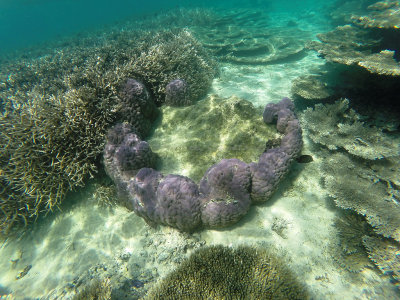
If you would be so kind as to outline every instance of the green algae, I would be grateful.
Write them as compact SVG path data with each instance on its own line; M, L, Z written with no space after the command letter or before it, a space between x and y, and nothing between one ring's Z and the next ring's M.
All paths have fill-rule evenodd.
M262 120L262 108L256 108L248 101L234 97L224 99L213 95L188 107L162 107L161 119L154 132L148 141L153 151L158 154L160 158L157 169L166 174L170 173L184 175L189 177L198 182L209 167L225 158L237 158L248 163L252 161L257 161L260 155L264 151L266 142L270 139L277 138L278 134L274 125L267 125Z

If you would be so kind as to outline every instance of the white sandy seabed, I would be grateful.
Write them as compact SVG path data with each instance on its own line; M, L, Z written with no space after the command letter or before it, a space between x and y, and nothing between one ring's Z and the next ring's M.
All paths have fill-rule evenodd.
M366 269L359 274L353 274L341 268L333 258L330 248L337 235L333 222L336 211L333 205L329 203L328 195L321 185L319 168L324 159L311 147L305 135L304 153L312 155L315 161L307 164L294 164L291 172L267 204L252 207L248 215L233 227L223 230L205 230L189 235L168 227L150 228L141 218L121 207L110 208L99 206L93 197L75 195L74 204L36 223L33 229L16 241L7 241L0 249L0 292L13 294L14 299L68 299L66 291L89 271L95 272L99 268L111 270L119 276L143 282L145 287L137 285L137 289L149 287L173 269L197 247L218 244L235 246L243 244L264 247L272 247L286 260L289 267L307 287L313 299L398 299L395 288L387 277L380 275L378 270ZM229 65L222 66L221 76L214 82L212 93L225 97L236 95L262 106L269 102L277 102L284 96L289 96L291 80L300 75L312 73L323 61L311 53L299 61L285 65L275 65L259 67L233 67ZM15 279L27 265L31 265L29 272L20 280ZM19 259L16 263L10 262Z

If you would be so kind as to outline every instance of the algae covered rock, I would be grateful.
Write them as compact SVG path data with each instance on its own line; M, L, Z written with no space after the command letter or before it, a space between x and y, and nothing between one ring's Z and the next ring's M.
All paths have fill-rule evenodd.
M195 252L175 270L168 275L149 291L145 299L310 299L302 283L299 282L289 270L285 263L271 251L244 246L233 248L221 246L213 246L200 249Z
M179 173L189 177L198 182L210 166L224 158L236 158L246 162L257 161L259 156L264 150L266 141L279 136L274 126L264 124L261 117L261 111L253 106L250 102L234 97L223 99L216 96L211 96L191 106L182 108L170 107L161 107L162 118L153 135L149 137L148 141L153 151L162 158L158 169L164 173Z

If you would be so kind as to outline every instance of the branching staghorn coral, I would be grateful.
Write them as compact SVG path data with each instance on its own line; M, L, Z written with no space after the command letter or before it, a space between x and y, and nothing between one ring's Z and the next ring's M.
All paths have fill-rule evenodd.
M191 84L192 97L195 101L206 91L215 72L215 64L187 30L176 30L172 32L167 30L158 33L141 31L112 33L96 40L90 40L89 46L77 43L38 58L25 59L16 63L5 66L0 75L4 82L0 87L0 97L2 104L0 119L0 146L0 230L6 235L18 219L27 222L29 218L57 207L68 191L83 184L85 180L96 173L100 162L100 155L103 149L106 131L114 122L132 121L132 111L128 117L121 106L125 103L121 96L121 89L132 74L141 74L143 83L157 99L162 100L164 96L163 89L170 79L183 78ZM155 55L155 49L165 49ZM137 61L144 62L140 69ZM152 122L155 114L149 114ZM137 132L144 136L149 132Z
M2 164L2 187L4 191L1 195L2 200L1 204L2 214L1 219L3 224L2 229L6 230L14 224L10 221L17 215L26 218L34 216L41 212L54 209L64 197L67 191L81 185L88 176L93 176L97 170L98 155L102 150L105 130L113 118L111 109L102 110L101 107L109 106L108 99L97 99L87 90L79 92L80 98L76 97L79 91L71 91L61 97L52 96L47 99L39 96L17 106L16 102L9 103L15 107L7 109L0 117L2 147L0 153ZM14 200L10 199L9 190L13 191ZM88 98L83 98L85 91Z
M188 98L192 102L200 97L205 95L211 83L212 78L216 75L216 67L212 62L207 53L188 30L175 31L158 33L152 38L153 42L148 44L151 45L143 49L141 55L134 59L128 62L129 67L133 78L138 78L145 82L154 94L156 103L160 104L164 102L166 86L173 80L182 79L189 85ZM182 63L185 60L186 64Z

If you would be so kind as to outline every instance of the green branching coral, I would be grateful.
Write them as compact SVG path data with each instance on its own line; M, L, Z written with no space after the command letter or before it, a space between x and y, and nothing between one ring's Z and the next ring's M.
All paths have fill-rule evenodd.
M310 108L304 111L301 117L309 136L314 142L326 146L329 150L343 149L356 156L366 159L372 160L398 156L400 152L400 146L397 139L384 133L379 129L375 127L369 127L361 121L361 117L354 110L349 108L349 102L346 98L327 105L317 104L314 109Z
M166 173L175 173L183 170L185 175L196 181L200 180L204 173L210 166L224 158L237 158L246 162L256 161L265 148L266 141L278 137L276 130L273 126L267 126L263 123L260 112L248 101L234 97L223 99L216 96L211 96L191 106L182 108L170 107L162 107L162 118L153 135L149 137L148 141L153 151L161 157L161 164L158 169Z
M222 246L211 246L196 251L174 271L168 275L150 291L145 299L309 299L308 295L303 286L289 271L282 260L266 250L243 246L236 249Z
M98 169L104 145L106 131L115 121L124 122L124 116L120 111L121 86L129 78L139 78L161 103L163 98L163 89L168 81L177 77L184 78L190 84L191 96L196 99L206 92L215 73L215 64L187 30L176 30L172 31L150 32L137 31L121 33L110 32L98 40L89 39L87 44L76 41L62 50L53 50L52 54L26 59L3 67L0 77L4 82L0 88L0 98L3 106L0 115L0 231L6 233L18 220L27 222L29 218L56 208L68 191L84 184L85 179L94 176Z

